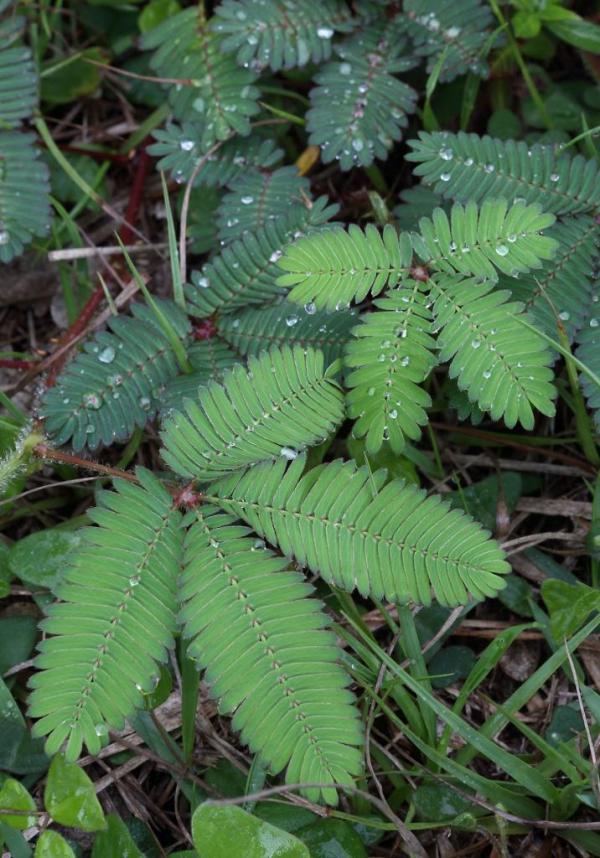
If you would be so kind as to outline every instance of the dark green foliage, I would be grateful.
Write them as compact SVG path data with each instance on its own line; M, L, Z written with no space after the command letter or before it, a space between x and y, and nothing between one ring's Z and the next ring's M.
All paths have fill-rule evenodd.
M33 134L16 131L0 131L0 262L9 262L12 258L21 254L26 244L30 243L33 238L45 236L49 229L50 212L48 198L48 171L46 166L40 159Z
M590 306L578 338L579 346L575 355L593 372L600 378L600 292L596 281ZM600 427L600 389L596 383L585 374L581 374L581 381L588 400L588 404L594 413L595 426Z
M274 346L297 345L304 348L311 347L322 351L326 365L341 355L346 344L351 338L350 332L358 319L355 311L326 312L317 310L313 304L307 304L302 308L285 300L272 306L258 309L249 309L238 314L221 316L216 323L219 335L241 354L246 356L255 355Z
M545 211L557 214L573 214L588 211L600 205L600 173L597 162L575 155L561 154L555 147L536 144L529 146L524 141L502 140L465 133L452 134L445 132L420 132L418 140L408 141L413 150L406 156L408 160L419 162L413 172L444 197L464 202L469 201L479 202L489 198L502 197L512 202L517 198L529 203L538 203Z
M315 77L317 85L311 92L311 108L307 114L310 143L321 146L322 158L325 163L338 159L342 169L347 170L357 165L370 165L376 158L385 159L394 142L401 138L403 128L408 124L407 114L414 112L417 93L410 87L393 76L414 66L415 62L408 52L406 40L400 35L400 27L394 23L386 25L374 25L335 48L339 60L326 65Z
M287 216L291 207L306 206L310 198L310 185L307 179L300 176L295 167L283 167L271 172L244 171L235 184L235 188L228 191L223 198L218 210L218 236L224 242L229 242L249 232L254 233L266 226L269 221L276 221Z
M223 0L217 8L213 25L214 30L223 35L223 51L237 51L236 57L239 64L245 67L261 68L269 67L274 71L302 66L309 62L318 63L328 59L331 54L331 40L336 32L348 32L354 25L348 5L337 0L248 0Z
M488 71L485 55L490 46L489 41L494 23L493 15L488 4L479 0L459 0L449 3L444 0L404 0L401 22L414 43L417 55L427 57L427 68L429 72L436 66L441 54L445 53L440 72L440 79L446 82L467 71L485 77Z
M234 137L231 141L227 141L215 154L207 157L195 183L208 187L233 185L250 170L254 168L271 168L282 158L282 152L272 140L252 135L246 139L240 140ZM187 182L198 163L205 153L202 145L204 134L204 126L200 123L184 122L181 126L173 123L162 129L156 130L153 135L157 142L148 147L148 152L156 156L162 156L157 166L160 170L169 171L177 183Z
M175 377L179 369L171 343L151 310L144 305L133 305L133 318L117 316L109 321L110 331L103 331L84 343L83 351L72 361L58 379L57 384L46 391L39 412L45 420L46 430L57 445L69 441L76 451L86 446L92 449L128 439L136 426L144 426L155 414L159 404L161 386ZM158 305L180 336L186 336L190 329L189 321L172 302L160 301Z
M143 37L143 47L154 51L150 65L158 76L186 80L185 84L170 85L168 96L174 115L181 120L188 121L195 117L204 124L200 141L202 148L207 149L217 141L226 139L233 133L247 135L250 130L250 118L258 112L257 99L260 91L254 86L257 77L253 72L238 66L233 55L221 52L221 40L210 28L200 6L193 6L169 18Z
M198 390L212 381L222 382L224 372L240 362L240 356L233 351L226 343L215 337L202 341L194 342L187 351L187 355L192 368L192 372L180 375L164 384L158 391L162 413L167 414L174 408L181 408L186 398L194 399L198 394Z

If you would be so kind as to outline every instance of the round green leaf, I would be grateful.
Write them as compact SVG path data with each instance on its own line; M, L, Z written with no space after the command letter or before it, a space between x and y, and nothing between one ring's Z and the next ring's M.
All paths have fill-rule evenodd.
M55 821L63 825L77 828L84 831L96 831L107 827L102 808L97 798L93 782L77 764L67 762L61 754L55 756L49 770L44 796L45 807Z
M35 849L34 858L75 858L75 854L65 839L59 834L51 830L46 830L39 836Z
M36 805L34 800L25 787L18 781L12 778L7 778L0 789L0 810L9 810L22 811L26 813L13 814L2 814L0 817L1 821L15 828L23 830L32 826L35 822L35 816L26 812L31 811L36 811Z
M54 591L59 583L70 561L70 555L79 545L81 539L78 533L70 531L54 529L47 529L29 535L15 543L10 551L8 560L11 573L26 583Z
M197 808L192 818L192 831L193 841L200 858L310 858L310 853L302 842L292 835L255 817L236 806L220 806L205 802Z

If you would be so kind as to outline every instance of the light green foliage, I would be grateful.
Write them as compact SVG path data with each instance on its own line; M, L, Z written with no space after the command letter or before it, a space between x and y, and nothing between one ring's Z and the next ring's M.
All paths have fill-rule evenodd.
M146 471L138 469L139 487L119 480L115 485L117 491L100 493L97 507L88 514L97 526L85 529L83 542L58 592L62 601L52 607L42 626L51 635L41 643L37 664L41 671L33 677L29 712L39 719L35 727L36 736L50 734L47 744L48 753L55 753L67 739L66 754L69 760L77 759L84 741L91 753L97 753L108 735L106 724L117 727L143 702L143 693L151 691L158 674L158 664L164 661L174 630L176 576L180 561L181 541L178 512L173 508L172 498L156 478Z
M51 762L44 791L44 807L56 822L63 825L76 827L84 831L95 831L105 829L106 823L102 808L96 796L94 784L84 770L74 762L70 762L61 754L57 754Z
M345 382L350 390L347 399L349 416L356 419L353 432L356 437L366 436L366 451L373 454L388 440L393 452L401 452L407 439L416 440L420 435L420 426L427 422L426 408L431 404L430 395L420 387L437 361L435 340L432 335L433 325L424 284L417 281L405 280L401 286L375 302L376 312L363 315L361 324L354 329L355 336L347 346L345 364L352 369Z
M283 347L263 354L258 358L250 357L247 371L239 365L225 373L222 386L212 382L199 392L198 401L185 400L183 412L175 412L166 422L162 433L164 461L179 475L204 479L214 479L236 469L273 457L293 457L299 449L323 440L343 420L343 395L324 365L322 353L311 349Z
M213 805L207 802L199 806L195 811L192 818L192 836L199 858L309 858L309 852L306 846L294 836L248 813L239 807Z
M285 215L267 221L264 227L254 233L248 232L228 246L199 272L192 272L192 284L186 288L189 314L203 318L212 315L215 311L230 312L252 305L262 305L272 302L284 294L277 282L279 270L276 264L282 253L283 247L295 236L301 235L311 227L323 224L335 213L336 208L327 204L327 198L321 197L310 206L298 205L292 206Z
M544 211L556 214L573 214L591 210L600 204L600 173L597 162L586 159L580 155L561 154L555 147L536 144L529 146L524 141L502 140L462 132L455 134L444 132L420 132L418 140L408 141L413 150L406 159L419 163L414 172L443 196L464 202L480 202L489 198L505 197L510 203L517 198L529 203L538 203Z
M449 508L436 496L426 498L423 492L398 480L385 484L386 474L382 470L373 475L368 470L339 460L313 469L303 476L304 458L299 456L286 470L286 462L265 463L240 474L234 474L216 485L214 495L225 508L239 515L270 542L276 542L284 552L337 586L393 601L413 600L425 604L431 603L431 590L442 604L460 604L471 594L479 598L496 592L502 585L500 576L510 571L501 551L471 519Z
M233 517L208 504L190 514L184 554L185 569L179 594L184 604L180 617L186 637L190 638L188 653L206 669L205 676L223 712L234 712L233 725L253 751L258 752L274 774L286 767L288 782L350 784L361 768L361 732L351 694L345 689L349 678L337 663L338 653L334 636L324 629L329 624L317 600L308 598L311 588L297 571L287 571L288 559L276 556ZM335 790L322 789L325 800L335 800ZM316 800L322 791L315 787L308 792Z

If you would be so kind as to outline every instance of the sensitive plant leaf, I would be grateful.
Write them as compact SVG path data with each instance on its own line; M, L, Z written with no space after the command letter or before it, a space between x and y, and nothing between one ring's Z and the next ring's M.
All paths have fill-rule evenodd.
M142 427L155 415L159 403L161 386L177 376L180 370L173 345L149 306L135 303L132 308L133 318L117 316L110 318L108 331L102 331L84 343L83 351L73 359L58 377L56 385L45 390L39 413L44 420L45 431L57 446L69 441L76 452L86 447L92 449L127 440L137 426ZM184 313L171 301L155 299L156 303L181 340L185 340L190 330L190 324Z
M305 457L300 456L287 467L284 461L262 464L231 476L216 484L209 499L248 522L253 529L283 552L336 586L380 599L430 605L432 592L441 604L454 605L495 593L503 586L502 576L511 570L496 542L467 516L448 508L437 496L425 497L425 493L396 479L387 484L384 470L373 474L367 469L339 460L314 468L304 475Z
M324 366L322 353L311 349L282 347L248 360L248 371L239 365L225 373L222 386L212 382L201 390L195 400L186 400L183 412L176 412L166 420L161 436L163 444L162 457L172 470L185 477L203 480L213 480L229 472L263 460L281 457L288 459L294 458L299 450L325 439L343 420L343 398L338 386Z
M289 0L285 4L274 0L224 0L217 6L212 28L223 36L222 47L224 51L237 51L236 58L240 65L260 69L268 67L273 71L303 66L310 62L318 64L331 56L331 42L336 32L349 32L355 25L349 8L339 0L307 0Z
M241 731L242 738L274 774L285 768L287 782L325 785L303 790L311 799L337 803L335 784L350 784L361 769L361 732L352 694L347 690L348 677L337 663L339 653L332 635L326 629L329 623L318 600L308 598L312 591L299 572L287 570L288 561L272 553L232 516L206 504L188 516L181 593L183 604L180 619L188 645L188 654L205 669L205 677L223 712L234 712L233 727ZM271 715L265 720L266 708Z
M421 433L420 426L427 422L426 408L432 403L428 393L419 386L427 377L437 361L435 354L436 344L432 337L432 318L423 282L406 280L384 298L374 302L377 311L361 315L361 324L353 330L354 338L348 345L344 362L351 370L346 377L346 384L350 389L347 398L349 416L355 419L352 435L366 438L366 451L371 454L377 452L387 441L395 453L402 452L407 440L417 440Z
M87 513L96 526L84 529L82 542L58 592L61 600L52 606L40 626L50 635L41 642L36 663L39 671L31 678L30 715L38 719L33 730L35 736L49 735L46 744L48 754L57 752L66 740L66 759L76 760L84 742L91 754L97 754L108 736L108 725L121 728L125 719L144 704L144 692L153 691L162 664L173 641L176 605L176 580L180 566L182 542L180 516L169 493L152 473L138 467L136 474L139 485L116 479L114 491L102 491L97 498L97 507Z
M0 133L0 162L2 166L0 173L0 262L6 263L23 252L24 247L36 237L45 237L50 229L50 215L48 169L40 158L34 134L17 131L2 131Z
M82 768L75 763L69 762L61 754L57 754L51 763L44 791L44 807L57 823L85 831L97 831L106 828L104 813L96 795L94 784Z
M348 170L355 166L370 166L375 158L386 159L394 143L401 138L403 130L408 124L408 115L416 109L417 92L395 76L415 66L415 60L409 53L405 39L401 36L399 27L393 20L387 23L363 28L360 33L335 48L337 59L327 64L315 77L316 86L310 91L311 107L307 114L307 126L310 143L321 147L321 158L326 164L337 159L342 170Z
M408 142L413 151L406 155L407 160L417 162L414 173L446 199L478 203L491 198L503 198L511 202L537 203L546 212L557 214L573 214L592 211L600 205L600 169L596 160L587 160L581 155L562 154L559 147L536 144L529 146L524 141L504 140L462 132L455 134L444 132L419 132L419 138Z

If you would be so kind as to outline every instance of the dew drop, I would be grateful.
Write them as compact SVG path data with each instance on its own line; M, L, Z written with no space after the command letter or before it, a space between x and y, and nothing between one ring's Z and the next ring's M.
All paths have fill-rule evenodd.
M367 394L370 398L371 397L375 394L375 387L370 387L369 389L368 387Z
M304 309L307 314L310 315L314 315L316 311L316 304L313 302L309 302L304 305Z
M600 325L600 321L596 318L591 318L589 323L590 327L595 328L596 328Z
M568 311L564 310L559 312L559 318L563 321L568 321L570 318L570 314Z
M141 579L140 575L135 575L129 578L129 585L132 587L139 585Z
M482 373L483 377L483 378L488 379L490 378L492 374L491 371L487 370L486 370Z
M361 138L357 138L353 140L352 141L352 146L355 151L358 152L362 151L364 147L364 142Z
M286 318L286 325L289 327L296 325L299 320L298 316L294 315L291 315Z
M444 182L446 182L450 181L451 175L450 173L445 172L440 175L440 180Z
M269 258L270 262L274 263L278 261L282 256L282 251L280 250L275 250L270 256Z
M149 411L151 406L151 401L148 396L143 396L138 399L138 403L141 409L145 411Z
M203 112L205 107L205 103L203 98L198 97L193 101L192 105L193 109L199 112Z
M447 161L452 161L454 154L452 148L442 148L439 153L442 160Z
M560 178L560 175L556 173L552 173L549 178L550 178L550 181L554 183L558 182Z
M389 418L393 420L397 419L398 413L399 412L395 409L393 409L393 410L389 412Z
M322 39L330 39L333 35L333 29L326 27L319 27L317 30L317 36Z
M108 733L108 729L106 725L104 724L97 724L94 729L97 736L99 737L103 737L107 735Z
M351 73L352 69L351 65L349 63L345 62L340 64L339 70L341 74L345 75L349 75Z
M456 26L452 26L446 31L446 35L448 39L453 39L457 38L461 31L461 28L460 28Z
M210 284L208 278L204 277L199 277L196 282L196 285L201 288L208 288Z
M88 408L92 410L98 410L101 406L101 399L97 394L93 393L86 393L83 397L83 401L84 407Z
M297 451L291 448L287 447L282 447L280 451L280 456L281 456L289 461L296 459L298 455Z
M0 230L0 245L4 245L8 244L9 240L9 235L8 231L4 230Z
M404 356L400 362L400 365L404 367L408 366L410 363L410 358L408 355Z
M516 242L517 238L517 235L514 233L512 233L507 236L507 241L511 243L512 243Z
M465 166L472 166L474 162L474 159L471 157L467 157L464 162Z
M254 197L250 195L245 196L241 197L240 202L244 205L249 205L253 203L254 201Z
M102 363L106 364L110 364L114 359L116 354L115 350L112 346L108 346L100 352L98 356L98 360Z
M478 339L474 339L473 341L472 339L471 345L473 349L478 349L481 345L481 341Z
M488 164L484 166L484 171L489 174L493 173L495 170L495 166L492 164Z
M496 248L496 252L498 255L502 257L507 255L509 251L508 247L505 246L507 245L498 245Z
M180 141L180 149L183 151L187 152L191 151L194 147L194 145L195 145L193 140L184 140Z

